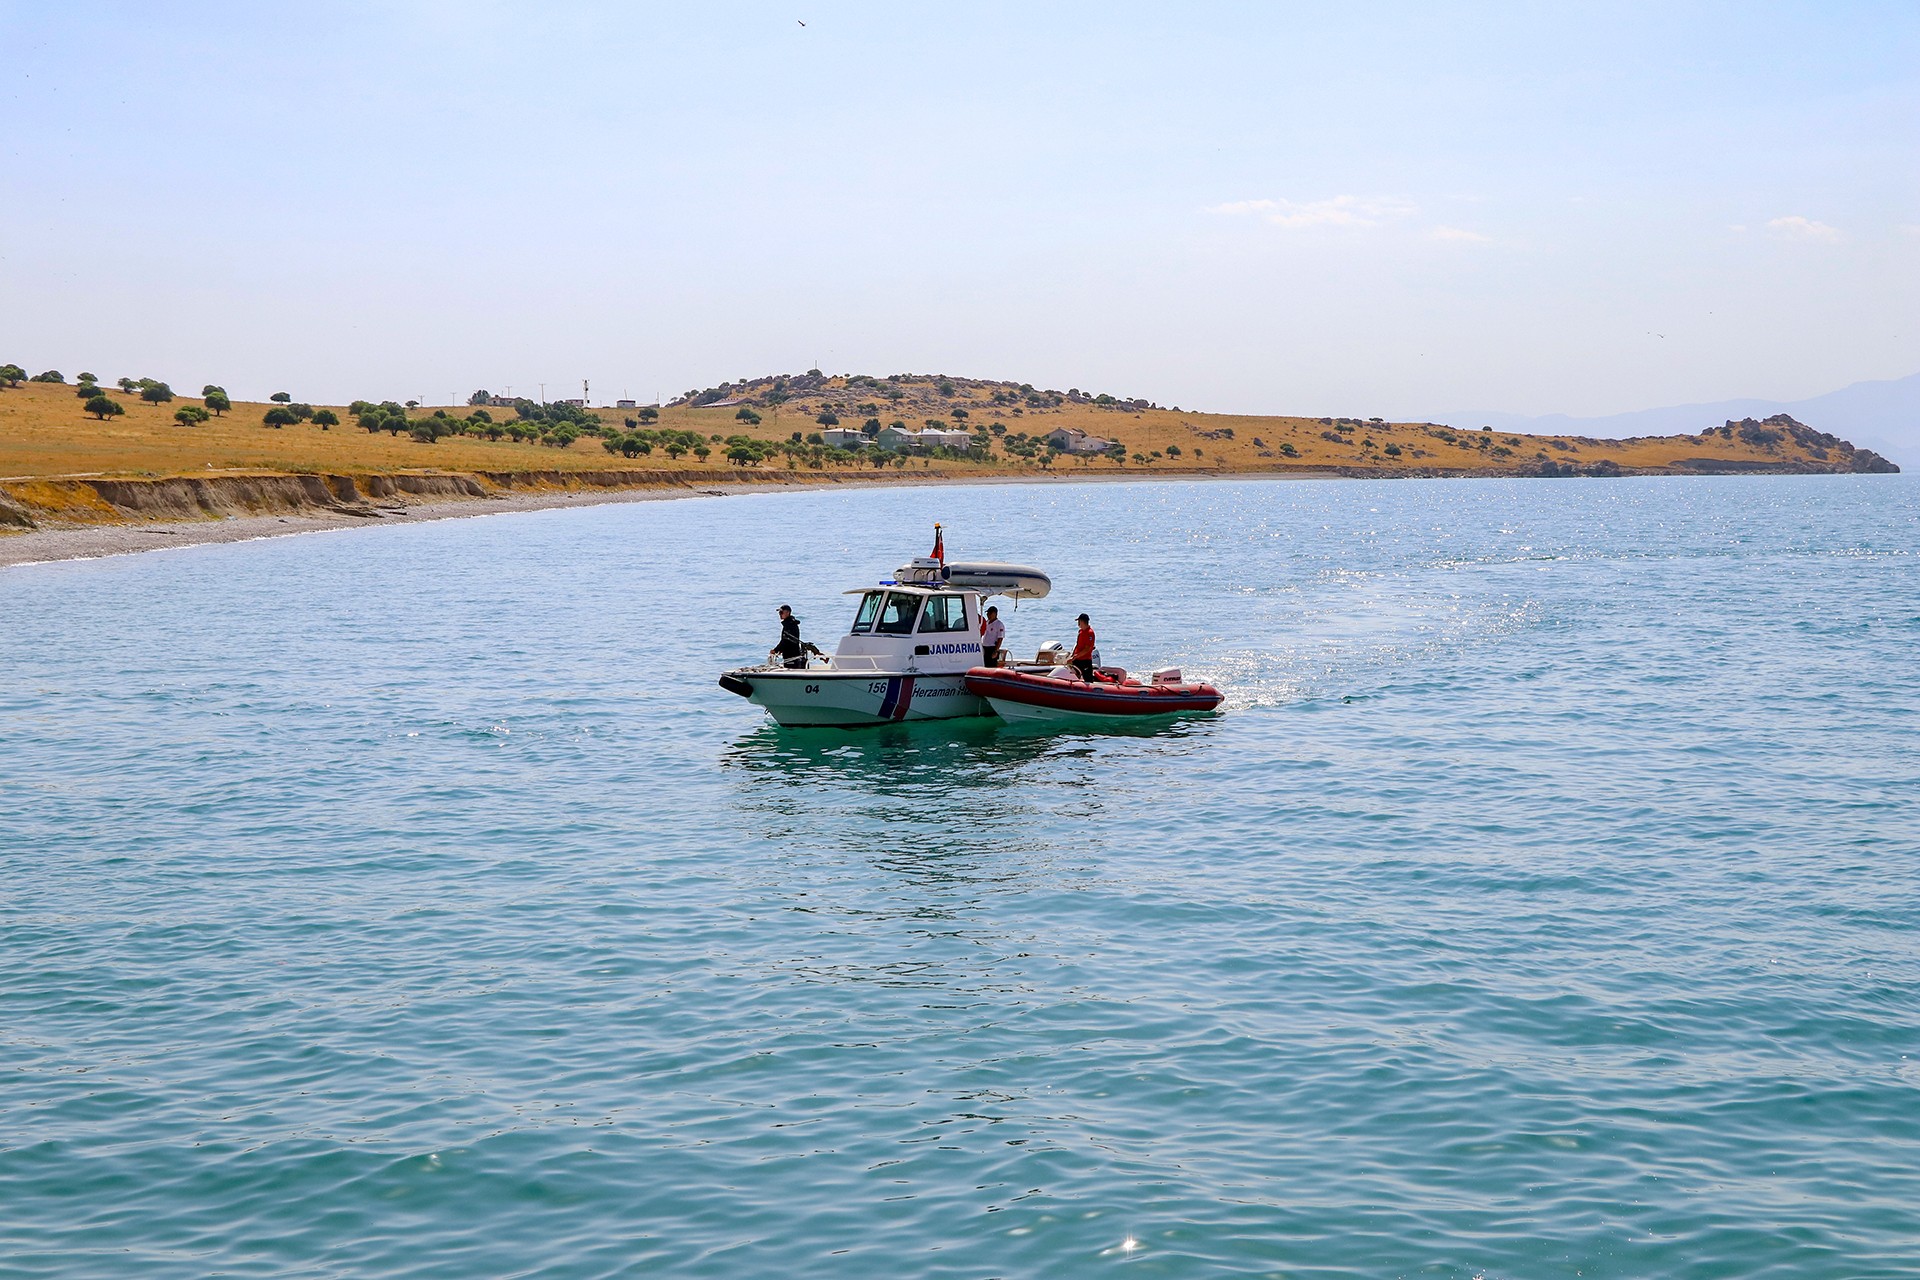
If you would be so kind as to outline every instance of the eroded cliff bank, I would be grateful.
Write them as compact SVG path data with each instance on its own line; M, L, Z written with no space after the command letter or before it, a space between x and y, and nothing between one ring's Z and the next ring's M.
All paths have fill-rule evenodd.
M383 474L231 474L145 478L69 477L10 481L0 485L0 526L25 529L274 516L340 516L375 519L425 503L439 504L502 498L511 495L657 489L695 490L752 483L759 487L878 479L878 474L852 473L787 478L777 473L744 474L737 470L610 469L479 472L430 472Z

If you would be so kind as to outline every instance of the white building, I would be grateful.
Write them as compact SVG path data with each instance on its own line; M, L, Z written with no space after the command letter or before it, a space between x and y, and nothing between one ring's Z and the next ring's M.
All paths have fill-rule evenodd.
M822 431L822 437L826 445L836 448L848 449L865 446L869 439L857 428L829 428Z
M923 450L938 446L943 446L958 451L964 452L973 446L973 434L964 430L948 430L927 429L920 431L917 435L918 446Z
M1058 428L1044 437L1047 443L1069 454L1090 454L1106 452L1113 443L1075 428Z

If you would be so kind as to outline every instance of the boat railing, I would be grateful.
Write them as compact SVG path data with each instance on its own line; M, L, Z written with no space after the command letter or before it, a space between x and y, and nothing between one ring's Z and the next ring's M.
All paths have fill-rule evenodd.
M834 655L828 662L829 669L855 671L879 671L892 668L882 668L882 661L897 665L899 659L895 657L884 658L873 655Z

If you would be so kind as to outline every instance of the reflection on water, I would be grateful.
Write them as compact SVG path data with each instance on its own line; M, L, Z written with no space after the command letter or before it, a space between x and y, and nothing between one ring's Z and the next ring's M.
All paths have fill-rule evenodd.
M928 786L959 794L938 796L942 803L966 804L972 790L1015 789L1038 777L1034 770L1092 759L1099 744L1125 739L1202 744L1218 717L1194 717L1066 730L1007 722L992 716L936 721L923 721L850 730L781 728L768 721L736 739L720 759L723 767L739 769L753 782L814 789L824 786L847 787L886 797L926 802ZM1085 785L1088 779L1065 773L1052 778L1066 785Z

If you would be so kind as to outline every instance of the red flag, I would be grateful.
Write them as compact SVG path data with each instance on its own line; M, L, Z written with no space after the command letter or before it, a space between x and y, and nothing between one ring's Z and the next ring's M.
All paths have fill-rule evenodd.
M930 557L944 565L945 561L943 536L941 524L935 523L935 543Z

